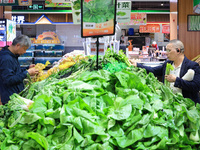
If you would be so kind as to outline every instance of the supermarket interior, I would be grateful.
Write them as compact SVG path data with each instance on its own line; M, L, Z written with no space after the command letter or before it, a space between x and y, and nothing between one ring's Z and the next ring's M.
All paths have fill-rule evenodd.
M0 0L0 150L7 150L200 150L200 40L200 0Z
M173 39L180 39L184 44L188 51L185 51L185 55L191 60L199 55L199 32L189 31L187 27L188 23L187 18L189 15L198 13L197 9L194 11L192 6L194 2L170 0L157 0L151 1L139 0L137 1L129 1L130 5L128 12L129 14L129 18L125 15L124 17L119 15L116 18L117 23L115 29L115 34L111 36L105 36L100 39L101 46L106 50L106 48L112 46L114 41L117 50L122 49L125 53L128 52L127 57L136 59L140 62L158 62L166 60L166 44ZM39 62L43 62L47 59L52 63L60 58L60 56L75 50L83 50L86 55L90 53L93 46L97 39L92 38L82 38L81 33L80 10L74 9L77 5L74 3L64 3L60 6L59 3L47 3L47 1L41 0L33 0L32 4L25 2L21 4L8 4L11 6L8 6L2 2L0 9L1 14L0 18L11 20L17 24L10 23L11 27L15 33L10 33L2 26L6 26L7 21L1 21L1 33L1 41L0 48L11 42L14 37L21 34L25 34L31 38L33 44L24 56L30 58L20 58L21 65L25 65L31 62L35 63ZM180 12L187 7L184 14ZM58 58L45 58L47 57L58 57ZM77 11L79 14L77 17Z

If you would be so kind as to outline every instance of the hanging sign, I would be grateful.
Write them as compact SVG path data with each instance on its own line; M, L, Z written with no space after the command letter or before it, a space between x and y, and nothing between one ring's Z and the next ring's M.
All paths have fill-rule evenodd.
M44 5L42 4L38 5L40 4L34 4L27 7L28 10L44 10Z
M72 4L71 8L72 6L72 11L73 23L76 24L81 24L81 9L80 0L72 0L71 6Z
M193 0L193 12L199 14L200 14L200 0Z
M67 2L69 3L66 2L64 3L60 3L59 0L53 0L55 1L51 0L45 0L45 7L71 7L71 3ZM69 0L67 0L67 1L68 1Z
M12 21L16 22L18 24L23 24L25 21L25 16L12 16Z
M147 17L146 13L131 13L131 18L128 22L124 23L119 23L119 25L146 25L147 21Z
M120 23L129 22L131 17L131 1L119 1L121 2L117 2L117 8L116 19L118 23Z
M158 24L148 24L146 25L140 25L139 28L139 32L142 33L155 33L160 32L160 25Z
M98 37L106 35L113 35L115 34L115 30L116 10L116 0L81 0L81 36L84 37Z
M0 47L2 47L6 46L6 20L4 19L0 19Z
M0 6L17 6L18 4L18 0L0 0Z
M168 24L162 24L162 33L170 33L170 25Z
M18 0L19 7L20 6L28 6L32 5L32 0Z
M41 43L46 44L59 44L60 42L60 41L57 34L55 32L51 31L44 31L42 34L38 35L36 41L35 39L33 43L37 44Z
M6 26L7 30L6 28L7 36L7 45L11 45L12 43L12 42L16 36L16 22L15 22L11 20L8 20L7 18L6 22Z

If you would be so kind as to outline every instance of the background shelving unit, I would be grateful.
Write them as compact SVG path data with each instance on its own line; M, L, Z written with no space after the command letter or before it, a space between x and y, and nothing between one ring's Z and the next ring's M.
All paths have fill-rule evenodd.
M43 63L44 65L48 60L51 64L47 66L50 67L51 67L55 61L59 61L62 57L64 53L64 45L62 44L32 44L30 48L28 49L27 49L26 53L20 56L18 60L19 60L19 62L22 67L26 67L30 65L31 64Z

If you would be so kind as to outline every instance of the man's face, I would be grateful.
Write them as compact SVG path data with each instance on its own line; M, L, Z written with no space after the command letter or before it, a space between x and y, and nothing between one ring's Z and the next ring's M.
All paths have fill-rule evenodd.
M178 53L176 48L173 48L175 47L171 44L168 44L166 47L167 54L166 52L166 54L169 60L173 61L177 59L179 52Z
M25 51L29 48L26 46L22 46L19 44L16 45L16 51L17 49L16 53L19 55L21 55L27 52Z

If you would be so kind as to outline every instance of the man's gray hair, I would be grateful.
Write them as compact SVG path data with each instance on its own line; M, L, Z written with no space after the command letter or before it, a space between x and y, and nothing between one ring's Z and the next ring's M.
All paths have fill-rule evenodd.
M30 47L31 45L31 41L29 37L25 35L22 35L18 36L13 40L12 45L14 45L14 46L19 43L22 47L23 46Z
M171 40L170 39L169 44L171 44L175 47L173 48L179 49L181 50L179 51L183 53L184 51L184 45L180 40L174 39L175 40Z

